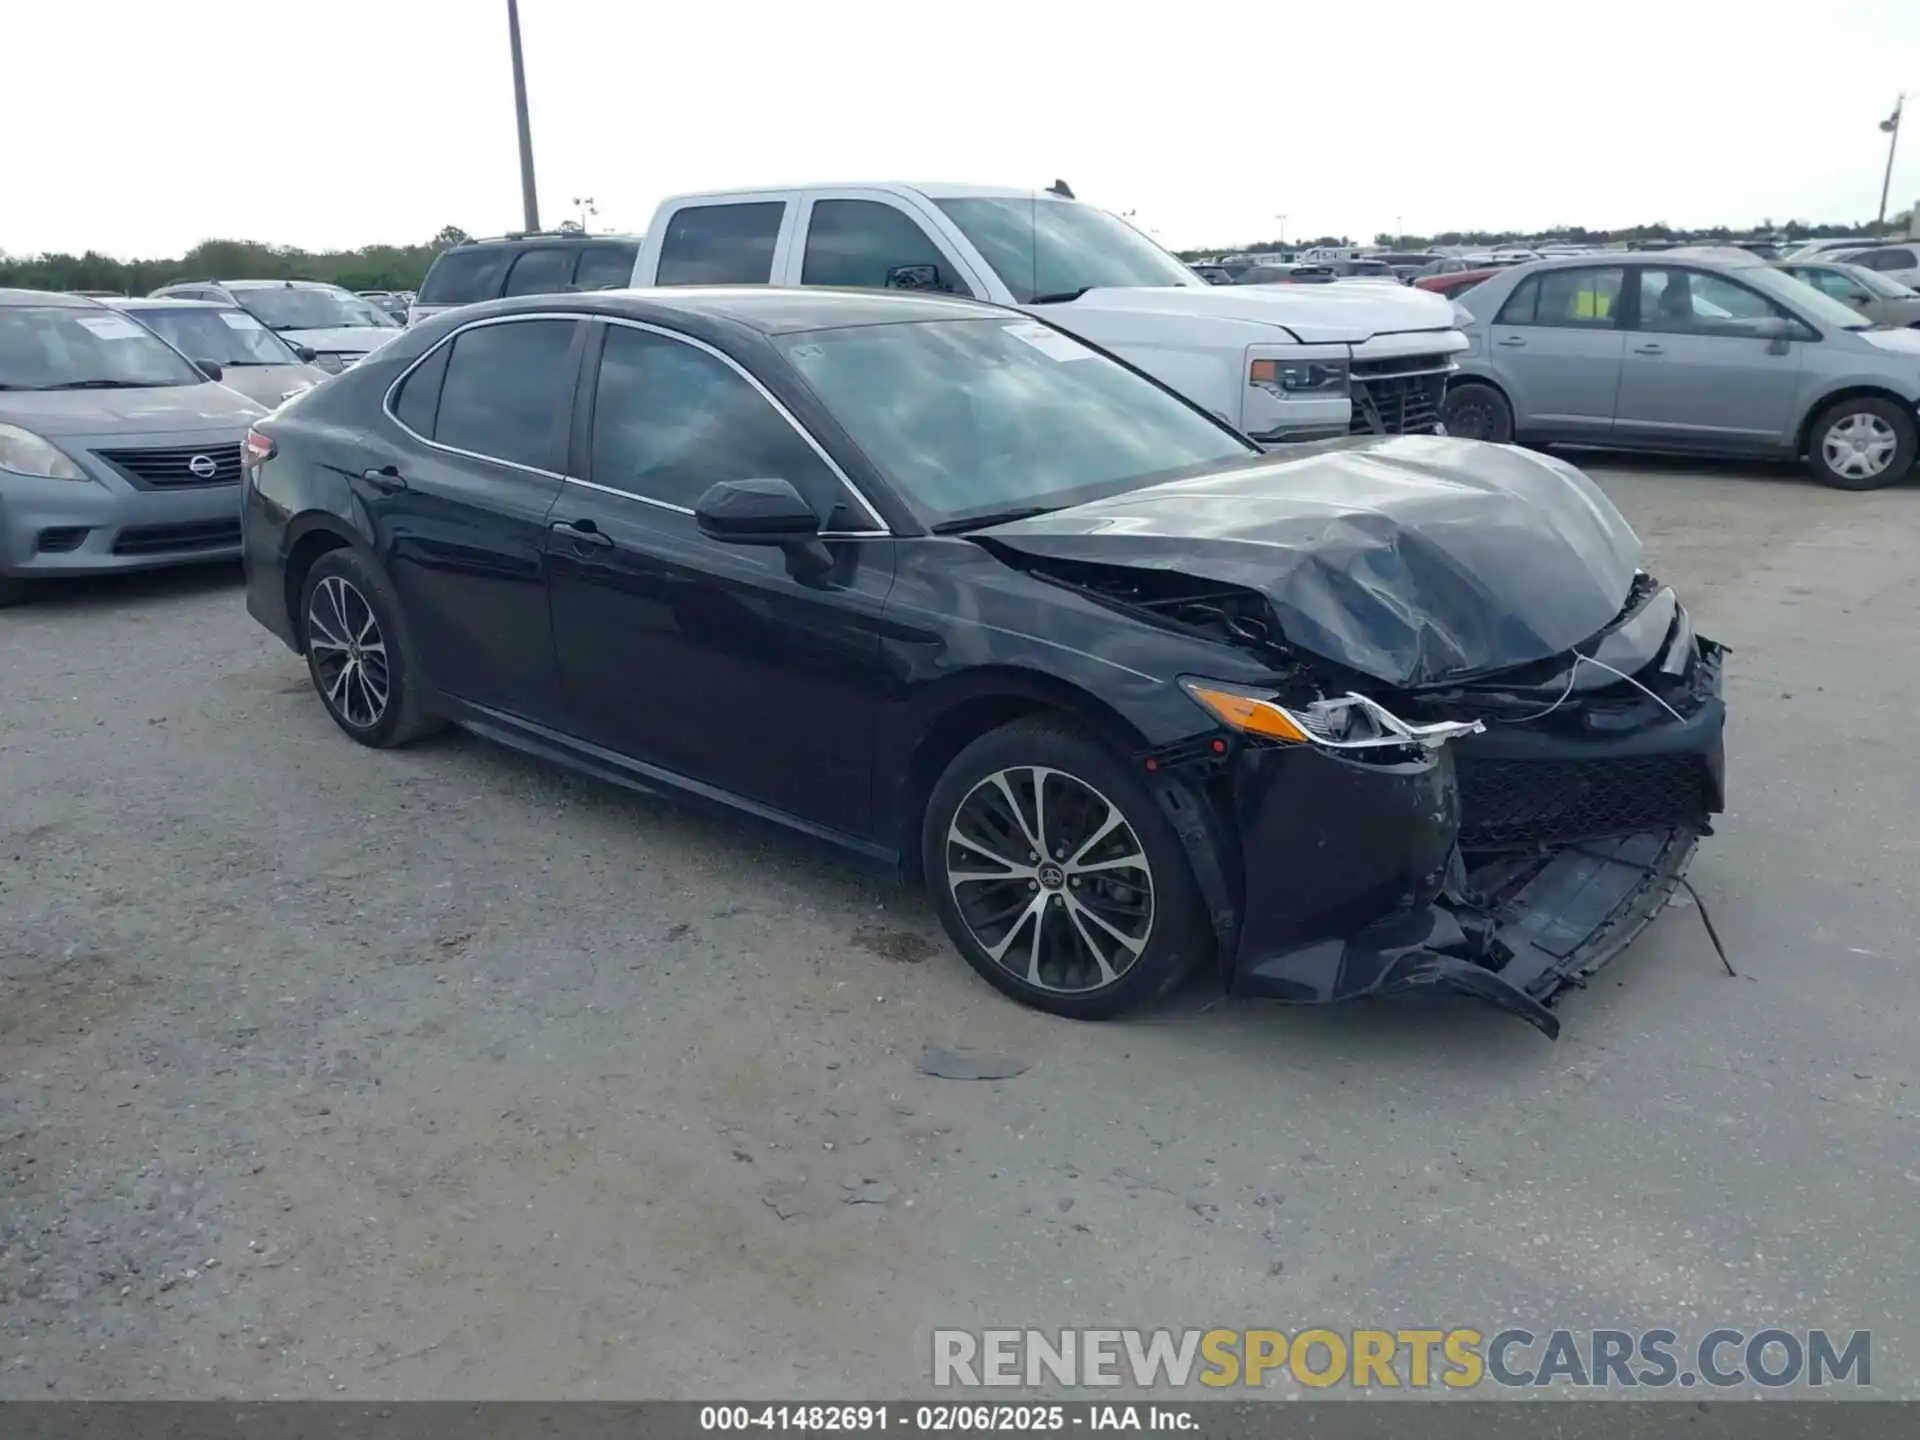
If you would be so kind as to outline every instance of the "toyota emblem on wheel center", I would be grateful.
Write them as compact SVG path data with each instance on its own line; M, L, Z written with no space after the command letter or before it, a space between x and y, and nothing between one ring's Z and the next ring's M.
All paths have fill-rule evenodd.
M211 456L204 454L197 454L188 459L187 468L192 475L201 479L212 479L217 473L217 463Z

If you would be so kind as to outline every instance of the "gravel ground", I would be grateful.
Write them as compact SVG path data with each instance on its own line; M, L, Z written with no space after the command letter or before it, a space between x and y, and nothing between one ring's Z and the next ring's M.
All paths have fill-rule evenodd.
M179 575L63 591L0 619L0 1397L832 1396L925 1393L934 1325L1621 1326L1872 1328L1877 1393L1920 1396L1915 923L1920 910L1920 764L1905 725L1920 706L1920 490L1833 495L1788 472L1595 466L1708 632L1732 645L1731 813L1693 872L1741 976L1723 974L1691 905L1672 909L1590 990L1567 998L1559 1043L1487 1008L1445 1000L1308 1011L1229 1003L1198 986L1139 1021L1075 1027L999 1000L947 948L925 901L743 824L575 780L459 734L386 756L355 748L325 718L299 663L245 616L232 574ZM913 1068L928 1043L1022 1058L1033 1068L1006 1082L943 1082Z

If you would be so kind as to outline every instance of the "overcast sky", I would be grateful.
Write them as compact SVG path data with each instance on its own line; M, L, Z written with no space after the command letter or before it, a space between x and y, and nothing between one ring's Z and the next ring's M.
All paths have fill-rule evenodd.
M575 195L598 199L593 228L643 228L660 197L699 188L859 179L924 179L1041 186L1063 176L1083 199L1128 212L1172 247L1239 243L1285 235L1486 228L1871 218L1878 205L1886 138L1877 129L1902 89L1913 92L1890 209L1920 200L1920 0L1665 0L1661 3L1234 0L1208 6L1147 0L521 0L542 221L567 219ZM174 255L201 238L230 236L321 249L428 237L445 224L495 234L521 220L504 0L0 0L1 251L100 250L124 257Z

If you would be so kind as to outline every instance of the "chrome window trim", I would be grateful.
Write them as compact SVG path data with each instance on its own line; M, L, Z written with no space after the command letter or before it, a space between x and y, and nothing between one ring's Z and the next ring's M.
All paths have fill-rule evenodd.
M538 311L476 319L456 328L422 353L391 382L382 396L382 409L388 420L414 441L437 451L478 460L649 505L669 512L692 516L694 512L689 508L562 473L461 449L424 437L403 422L393 408L394 397L400 387L439 350L473 328L535 320L564 320L576 323L596 321L640 330L695 347L713 356L743 378L778 413L833 474L875 523L873 529L820 532L821 539L888 538L894 534L864 493L777 397L735 360L707 342L652 323L592 312L558 312Z

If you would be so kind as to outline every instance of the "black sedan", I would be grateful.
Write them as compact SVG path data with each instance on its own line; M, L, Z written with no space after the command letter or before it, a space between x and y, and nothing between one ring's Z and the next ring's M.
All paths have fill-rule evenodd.
M1611 503L1573 466L1513 448L1429 436L1336 441L1270 456L1154 380L1026 315L936 296L750 288L528 297L463 308L425 323L260 423L249 438L243 524L250 613L302 656L338 727L365 746L394 747L449 722L614 782L701 797L790 827L927 882L951 939L979 973L1011 996L1062 1015L1101 1018L1163 993L1206 959L1234 991L1309 1002L1437 984L1481 996L1557 1034L1547 1002L1618 953L1665 902L1722 802L1720 647L1698 637L1672 591L1643 573L1640 545Z

